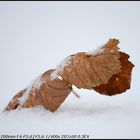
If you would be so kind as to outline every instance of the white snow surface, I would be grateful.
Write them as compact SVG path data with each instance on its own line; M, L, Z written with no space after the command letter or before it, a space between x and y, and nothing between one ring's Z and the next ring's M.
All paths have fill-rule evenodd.
M32 134L55 135L73 135L89 135L90 138L140 138L140 101L139 84L140 66L139 62L140 58L139 52L140 52L139 44L140 30L140 2L96 2L77 2L79 1L73 2L38 2L19 2L1 1L0 4L0 81L0 136L5 135L28 135ZM42 107L38 107L30 109L24 109L7 112L2 112L3 110L15 94L26 87L28 83L38 75L50 69L54 69L61 60L72 54L94 49L99 46L107 42L109 38L116 38L120 40L119 48L130 55L130 59L135 65L132 74L132 78L131 89L122 94L111 97L104 96L99 94L94 91L73 88L82 98L77 98L72 94L69 95L61 106L56 112L52 113L46 110Z

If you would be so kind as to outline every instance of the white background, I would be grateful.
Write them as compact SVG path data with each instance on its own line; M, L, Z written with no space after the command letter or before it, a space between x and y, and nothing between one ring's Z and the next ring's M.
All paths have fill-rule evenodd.
M21 134L79 134L85 134L90 135L90 138L140 138L140 94L139 90L140 56L140 7L140 2L0 2L0 112L1 112L15 94L29 84L31 80L47 70L55 67L62 59L71 54L81 51L88 51L94 49L103 44L110 38L116 38L120 40L119 47L130 55L130 59L135 65L134 70L133 68L131 89L121 95L110 97L100 95L94 91L82 90L75 89L80 95L82 99L78 99L71 95L70 95L59 109L58 111L52 114L42 108L17 110L9 113L0 113L0 134L6 134L10 135Z

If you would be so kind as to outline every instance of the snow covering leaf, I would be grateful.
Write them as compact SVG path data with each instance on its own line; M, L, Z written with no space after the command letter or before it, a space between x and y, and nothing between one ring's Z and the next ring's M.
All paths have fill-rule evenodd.
M20 108L27 108L34 107L38 105L42 105L43 106L47 109L53 112L61 105L67 96L68 96L72 89L70 85L64 80L57 78L53 80L51 78L51 73L55 70L50 70L42 74L42 80L45 82L42 82L42 84L38 89L33 86L32 85L29 91L26 87L26 89L20 92L15 96L14 97L11 101L6 108L6 110L8 110L15 109L19 107ZM27 94L25 99L24 94ZM26 92L27 90L28 92L28 93ZM22 98L22 103L21 101ZM23 101L24 98L24 103Z
M120 58L119 49L117 46L119 42L118 40L114 39L110 39L103 47L96 51L85 53L86 52L82 52L72 55L71 55L70 59L66 63L59 71L59 73L63 79L79 88L91 89L94 87L99 86L102 84L107 84L109 79L115 74L119 73L120 71L120 67L121 67L119 59Z
M132 69L134 66L135 65L131 63L128 59L129 59L129 55L125 53L121 52L120 53L121 71L117 74L113 75L110 80L109 80L107 84L103 84L99 86L93 88L93 89L102 94L111 96L114 95L119 94L126 91L128 89L130 89L131 81L131 77Z

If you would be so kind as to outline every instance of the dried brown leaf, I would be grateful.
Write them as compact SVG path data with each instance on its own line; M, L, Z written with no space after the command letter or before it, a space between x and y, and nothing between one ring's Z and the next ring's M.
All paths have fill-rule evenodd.
M39 89L34 89L36 90L31 89L27 98L23 104L20 103L20 100L24 95L27 89L24 90L20 92L15 96L13 98L10 102L6 108L6 110L16 109L18 107L23 108L27 108L34 107L40 105L44 106L47 109L53 112L57 110L59 107L64 101L71 91L72 89L70 85L64 80L57 78L52 80L51 78L51 74L53 71L54 70L50 70L46 72L42 75L42 77L45 82L41 85Z
M120 69L120 62L119 60L120 56L117 45L118 45L119 41L115 39L110 39L101 49L99 53L95 54L95 55L83 52L78 53L74 55L71 55L70 59L67 63L59 73L63 79L79 88L91 89L94 87L99 86L99 85L108 83L108 80L115 74L119 73Z
M48 110L52 111L52 112L56 111L66 98L72 90L72 85L74 85L78 88L93 89L102 94L107 95L115 95L124 92L130 88L131 82L131 76L132 70L134 66L129 60L129 55L125 53L119 51L119 48L117 47L119 40L114 39L110 39L98 52L94 53L90 53L82 52L69 56L65 64L56 70L50 70L42 74L41 77L43 81L39 88L34 88L33 84L31 88L27 88L23 90L16 94L7 106L5 110L10 110L18 108L27 108L34 107L40 105L44 106ZM25 102L21 102L21 99L25 98ZM79 97L75 92L74 94ZM58 77L61 76L61 79ZM26 95L28 95L26 99Z
M129 59L129 55L125 53L121 52L120 53L121 71L117 74L113 75L110 80L109 80L107 84L103 84L99 86L92 88L101 94L112 96L113 95L119 94L126 91L128 89L130 89L131 81L131 76L132 70L134 66L135 65L131 63L128 59Z

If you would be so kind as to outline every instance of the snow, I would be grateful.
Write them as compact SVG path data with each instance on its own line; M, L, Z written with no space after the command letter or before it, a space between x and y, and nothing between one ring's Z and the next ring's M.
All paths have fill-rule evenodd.
M55 134L59 135L66 134L81 135L83 134L88 135L92 138L139 138L139 127L140 123L139 120L140 114L138 111L140 108L138 104L134 104L133 100L129 99L134 96L129 94L120 95L121 97L116 97L111 98L107 97L101 97L101 95L97 95L91 91L79 91L81 95L80 99L75 97L71 94L64 104L59 108L59 110L54 113L47 111L41 106L36 108L30 109L17 110L9 112L5 112L0 114L0 123L2 127L0 132L3 134L14 134L12 135L21 134L45 134L43 135L51 134ZM120 101L121 98L123 99Z
M51 78L52 80L56 78L62 79L62 78L59 74L59 72L63 71L64 67L70 64L71 62L71 56L68 56L68 57L62 60L59 65L58 64L56 68L51 74Z
M34 134L39 135L88 135L92 138L114 138L140 138L140 107L139 78L140 66L139 62L140 58L139 52L140 52L139 44L140 30L140 3L138 2L90 2L69 2L38 2L20 2L1 1L0 6L0 87L0 135L30 135ZM94 91L74 88L74 91L80 95L80 98L76 98L72 93L68 96L63 104L56 112L52 113L46 110L42 106L30 109L23 109L7 112L2 112L5 107L16 93L23 89L27 86L31 79L34 79L38 74L54 68L64 58L70 54L74 54L78 52L86 52L87 50L91 50L105 43L110 38L116 38L120 40L119 48L130 55L130 59L135 65L132 74L132 78L131 89L122 94L111 97L104 96L99 94ZM31 84L30 88L28 86L28 90L32 87L37 84ZM40 87L38 83L35 87Z
M105 48L103 47L98 47L98 48L91 51L87 52L88 55L95 55L103 53L105 50Z
M24 95L19 98L19 102L21 106L25 103L28 97L31 90L34 91L37 89L39 90L40 86L45 82L42 77L42 75L39 75L36 79L32 80L32 81L26 88L25 92L22 94Z

